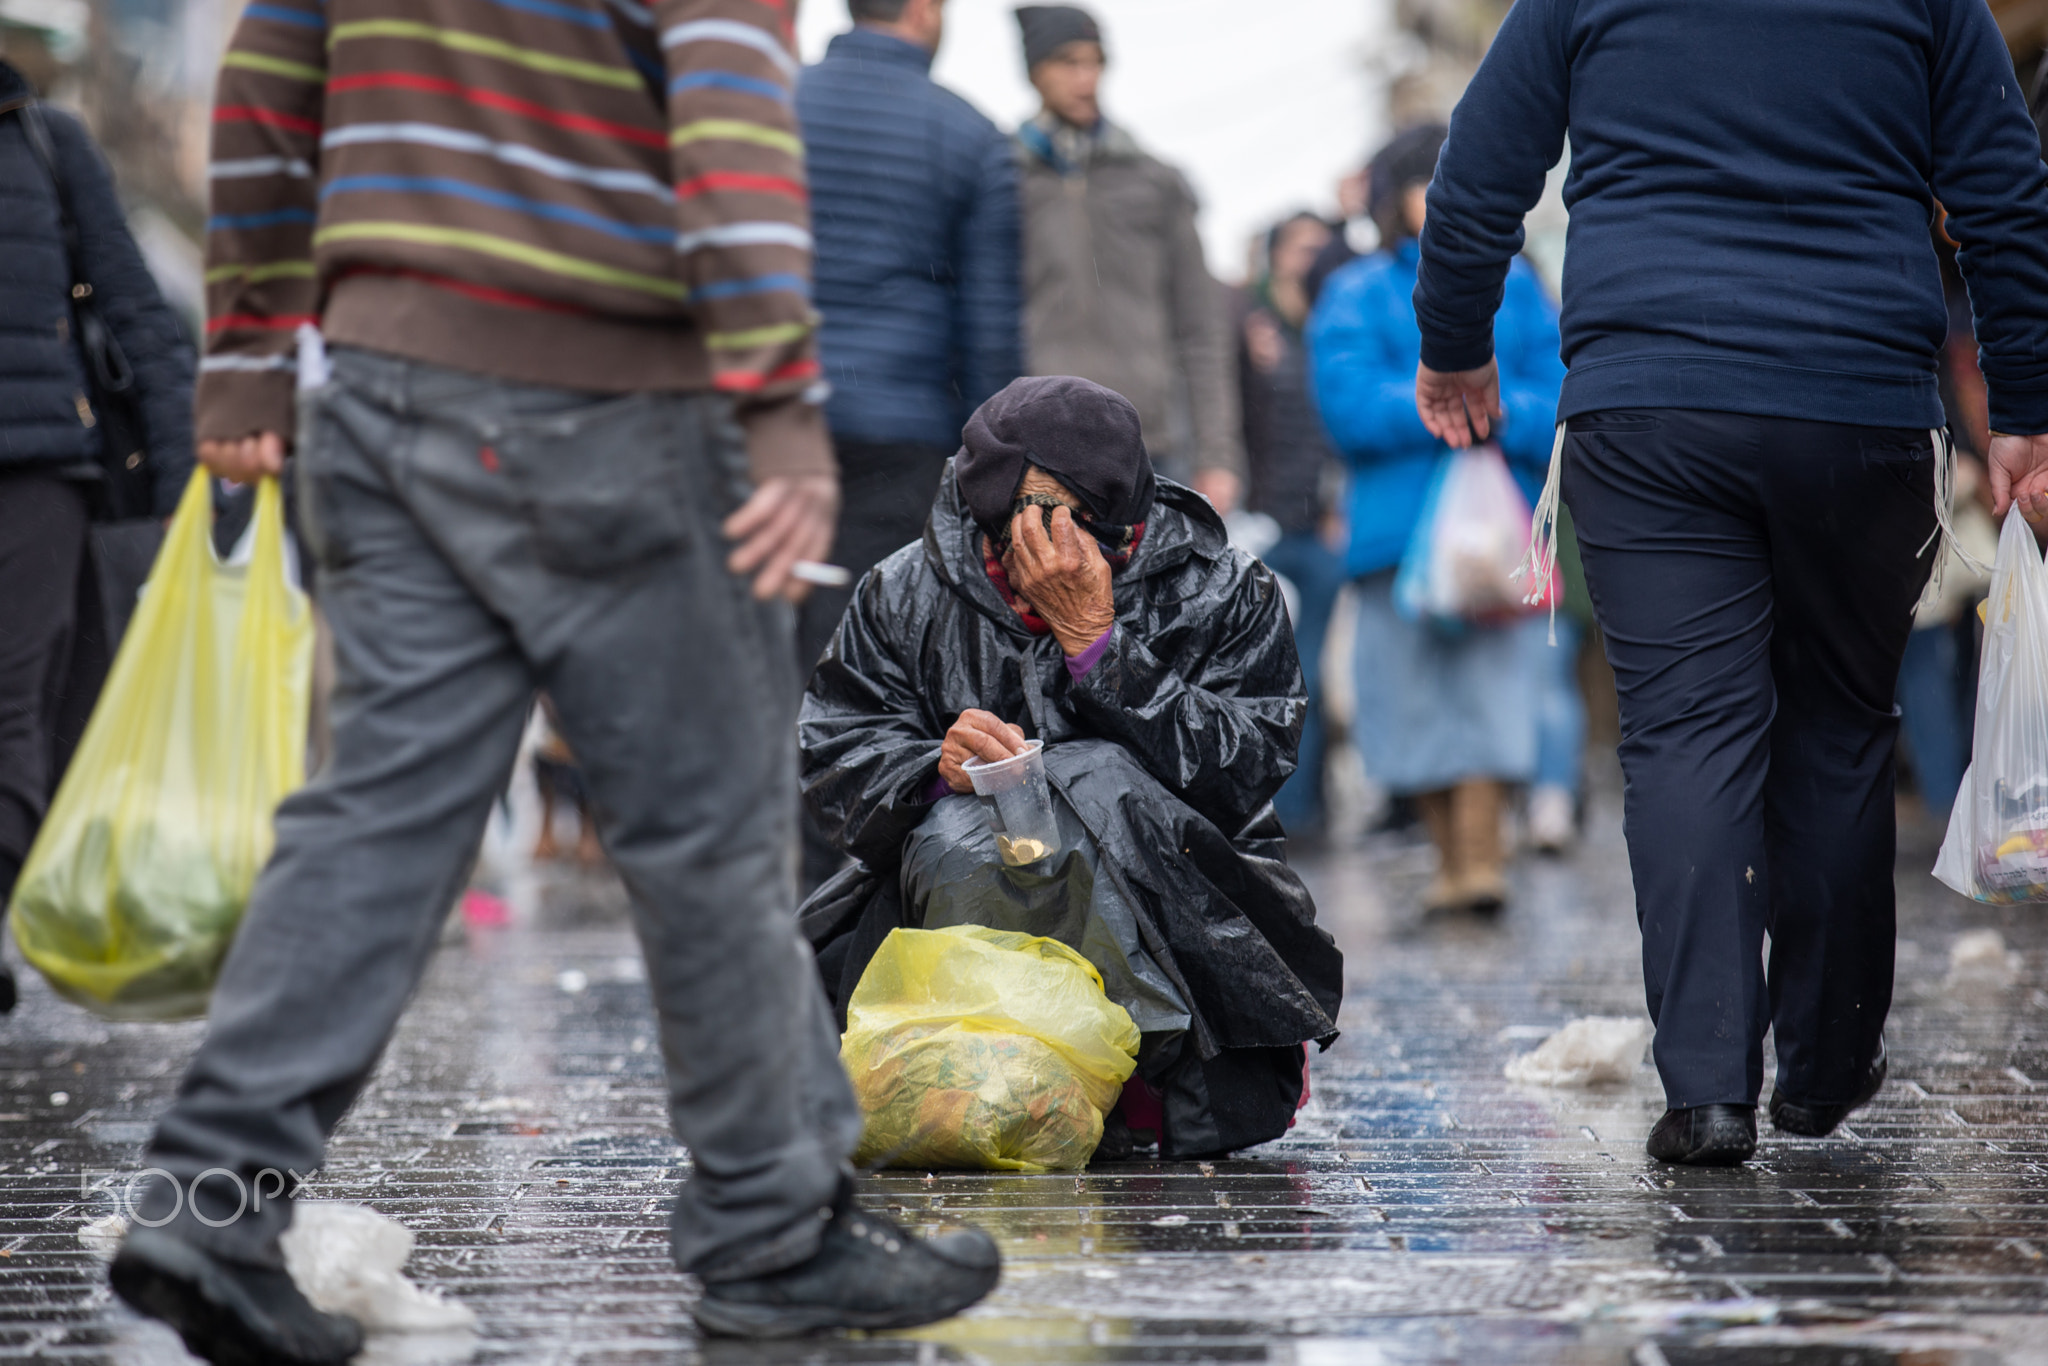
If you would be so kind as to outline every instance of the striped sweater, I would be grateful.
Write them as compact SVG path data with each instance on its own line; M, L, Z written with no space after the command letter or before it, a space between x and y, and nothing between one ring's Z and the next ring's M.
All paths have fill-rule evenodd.
M207 250L208 328L197 401L198 436L215 440L292 427L294 330L316 321L329 339L500 378L603 392L716 389L732 395L749 427L757 475L830 468L819 418L806 186L792 106L793 0L262 0L247 5L222 64L214 121Z

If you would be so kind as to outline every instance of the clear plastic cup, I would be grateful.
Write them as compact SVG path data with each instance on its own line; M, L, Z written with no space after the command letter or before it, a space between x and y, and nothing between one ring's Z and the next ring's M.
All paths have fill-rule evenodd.
M1057 853L1058 840L1056 820L1042 755L1043 740L1031 739L1023 753L997 763L968 759L962 765L986 814L1004 864L1023 868Z

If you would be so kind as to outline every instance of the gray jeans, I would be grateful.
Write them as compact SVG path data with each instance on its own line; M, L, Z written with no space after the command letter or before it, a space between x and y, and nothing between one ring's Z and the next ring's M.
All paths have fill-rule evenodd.
M537 688L548 691L585 772L606 846L630 893L659 1018L674 1131L695 1158L671 1225L678 1264L714 1280L758 1274L808 1259L861 1124L813 964L793 922L795 775L790 609L753 601L747 583L727 572L720 524L748 489L738 433L711 396L602 396L502 382L368 352L337 349L332 382L304 400L297 460L338 663L332 760L277 812L277 841L213 997L209 1032L146 1159L186 1183L215 1167L254 1183L264 1170L312 1173L332 1131L369 1076L427 960L509 770ZM277 1199L215 1228L238 1204L234 1181L210 1177L172 1223L177 1234L228 1258L275 1263L290 1204ZM144 1198L144 1217L161 1219L175 1199L162 1181Z

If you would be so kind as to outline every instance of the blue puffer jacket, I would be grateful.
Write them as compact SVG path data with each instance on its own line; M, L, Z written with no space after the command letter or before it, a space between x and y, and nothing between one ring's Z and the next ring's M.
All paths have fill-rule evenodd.
M795 100L806 149L815 241L815 300L823 316L819 352L833 390L826 416L835 437L857 441L956 444L967 413L1021 372L1020 237L1015 168L1009 140L967 102L929 80L930 53L890 35L859 28L832 39L823 61L803 71Z
M1317 405L1334 445L1348 465L1349 571L1358 576L1391 568L1399 562L1413 533L1433 470L1446 448L1425 430L1415 408L1415 378L1421 341L1412 303L1419 253L1414 240L1354 261L1329 276L1306 329ZM1505 422L1497 433L1500 445L1532 504L1541 490L1553 442L1556 410L1565 369L1559 357L1558 312L1528 264L1517 259L1508 275L1495 332Z
M0 471L88 463L100 455L99 429L91 425L83 358L72 335L69 301L70 276L63 245L56 193L15 112L32 92L14 69L0 62ZM100 307L136 373L153 472L152 486L158 512L172 511L192 468L192 352L134 244L108 172L82 126L68 115L44 105L43 114L75 206L84 263Z

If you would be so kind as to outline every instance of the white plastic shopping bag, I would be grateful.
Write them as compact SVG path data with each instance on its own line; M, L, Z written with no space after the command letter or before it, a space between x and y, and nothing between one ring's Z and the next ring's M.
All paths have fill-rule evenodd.
M1530 544L1531 509L1498 447L1487 445L1449 453L1440 462L1396 579L1396 607L1412 620L1498 621L1550 606L1547 596L1532 603L1514 576Z
M2031 530L2016 508L2008 514L1999 541L1985 619L1971 766L1964 777L1935 868L1935 877L1958 892L1989 903L2048 902L2048 568Z

